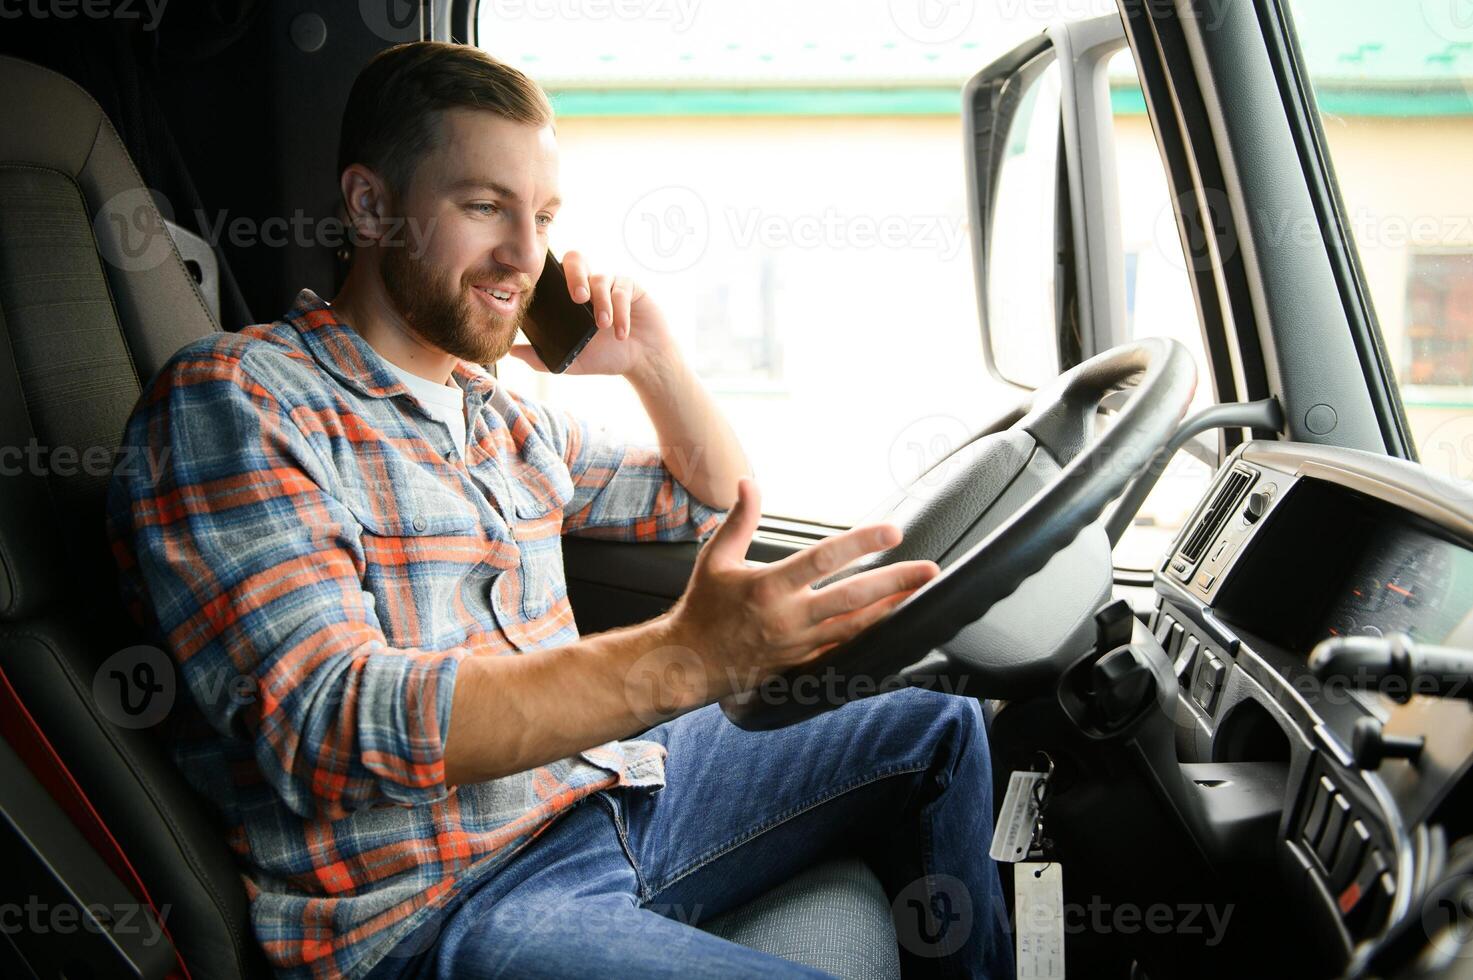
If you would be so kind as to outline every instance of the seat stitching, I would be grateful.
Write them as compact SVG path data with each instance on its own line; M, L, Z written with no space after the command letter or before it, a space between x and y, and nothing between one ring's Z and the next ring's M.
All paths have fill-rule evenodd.
M51 653L51 659L73 687L73 692L82 703L99 731L128 766L130 772L146 792L161 819L168 827L177 850L201 886L213 899L219 917L236 945L237 961L243 964L249 962L233 917L228 912L222 897L215 888L213 882L194 861L191 847L185 846L185 837L133 756L115 737L107 725L102 724L91 707L90 698L82 693L77 676L47 635L29 630L13 628L5 631L8 635L28 638L38 642Z

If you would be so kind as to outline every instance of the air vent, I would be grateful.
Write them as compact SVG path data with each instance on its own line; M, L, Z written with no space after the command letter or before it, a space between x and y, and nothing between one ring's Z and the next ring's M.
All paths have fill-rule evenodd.
M1178 554L1188 563L1195 564L1210 542L1215 538L1245 490L1252 481L1253 476L1243 470L1233 469L1214 497Z

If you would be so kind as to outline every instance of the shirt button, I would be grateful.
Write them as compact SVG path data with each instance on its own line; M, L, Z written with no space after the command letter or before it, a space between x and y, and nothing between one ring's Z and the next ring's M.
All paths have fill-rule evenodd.
M424 531L427 526L427 522L423 516L416 516L413 521L413 528L417 531Z
M459 455L456 450L452 449L445 454L446 462L455 463L459 460Z

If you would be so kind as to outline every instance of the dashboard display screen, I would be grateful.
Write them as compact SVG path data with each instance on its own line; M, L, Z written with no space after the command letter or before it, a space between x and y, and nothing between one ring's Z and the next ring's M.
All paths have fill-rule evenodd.
M1468 634L1467 620L1473 607L1473 553L1412 527L1393 522L1372 528L1358 561L1349 570L1323 621L1323 636L1380 635L1403 632L1418 642L1443 645L1459 634Z
M1318 642L1331 636L1407 634L1421 643L1473 647L1473 550L1445 539L1429 524L1400 509L1346 488L1313 479L1303 479L1290 489L1231 572L1215 604L1223 618L1288 651L1305 655Z

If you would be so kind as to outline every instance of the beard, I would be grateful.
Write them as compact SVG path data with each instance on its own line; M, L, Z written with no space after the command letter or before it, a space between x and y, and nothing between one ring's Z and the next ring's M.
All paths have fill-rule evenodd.
M524 320L531 291L523 288L518 294L520 304L514 314L505 316L487 310L479 299L473 295L470 283L497 280L495 273L474 272L458 283L453 283L448 275L439 274L430 264L412 255L408 248L388 248L381 263L381 274L389 299L408 325L426 342L460 359L484 365L498 361L508 353Z

